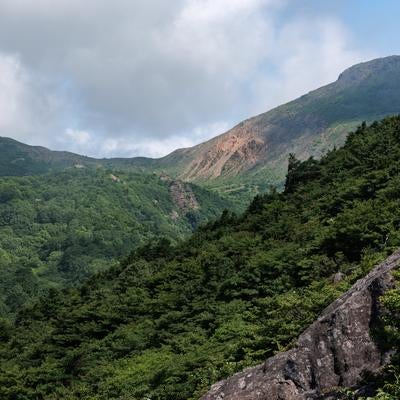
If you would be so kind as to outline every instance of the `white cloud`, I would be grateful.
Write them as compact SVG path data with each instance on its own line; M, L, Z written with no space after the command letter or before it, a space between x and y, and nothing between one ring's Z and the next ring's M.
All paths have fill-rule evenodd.
M124 156L128 156L131 154L145 154L150 157L156 158L161 157L171 152L177 148L189 147L194 144L190 139L179 136L173 136L163 139L157 139L151 138L143 142L133 142L132 140L125 138L107 138L101 145L99 151L107 157Z
M350 66L375 56L371 54L366 54L352 49L348 44L350 35L342 24L335 20L328 18L321 18L314 21L300 19L289 21L281 30L277 31L276 46L277 51L272 55L269 61L275 68L275 73L258 77L253 87L255 91L254 98L254 112L258 113L301 96L309 91L334 81L343 70Z
M251 0L247 1L239 0L190 0L184 7L166 31L161 32L166 50L175 57L185 56L186 60L202 75L218 79L223 84L222 89L233 84L239 84L260 62L266 58L271 48L274 33L272 21L260 11L265 7L272 7L274 2L264 0Z
M18 117L18 112L20 107L21 97L23 97L25 78L20 65L17 59L11 56L0 55L0 130L4 130L6 128L11 127Z
M89 132L81 130L76 130L69 128L65 130L65 136L74 143L81 146L84 145L88 144L91 138L91 136Z
M24 141L96 156L123 155L162 155L175 148L195 144L225 130L230 125L257 112L261 112L336 78L342 69L366 57L350 49L348 43L349 34L337 20L303 16L296 19L279 19L281 10L290 5L290 0L131 0L88 0L83 2L76 0L0 0L0 135L11 136ZM218 121L225 121L222 127Z
M20 58L14 54L4 54L0 52L0 135L13 137L33 144L38 143L50 145L55 132L59 131L63 121L62 100L62 96L54 94L52 89L45 80L35 76L26 68L22 64Z
M149 138L143 141L137 141L128 136L116 137L105 137L102 141L97 140L95 136L85 131L77 131L69 129L66 132L66 136L73 139L72 141L63 139L64 148L70 148L74 146L81 145L82 152L85 153L85 148L89 148L96 154L100 154L104 157L128 157L133 154L140 155L146 154L147 156L155 158L161 157L177 149L190 147L209 139L229 129L230 125L226 122L218 122L203 126L199 126L184 135L174 135L161 138Z

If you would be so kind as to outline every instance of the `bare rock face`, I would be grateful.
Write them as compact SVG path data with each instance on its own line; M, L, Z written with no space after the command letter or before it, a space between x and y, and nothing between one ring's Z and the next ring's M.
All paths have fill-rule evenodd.
M370 335L370 328L374 326L379 316L379 297L389 288L393 287L394 282L391 272L400 262L400 250L376 267L364 278L357 281L351 289L330 305L312 325L301 334L294 348L270 358L263 364L246 370L214 385L201 400L303 400L335 398L335 390L340 387L357 387L367 374L376 372L388 362L389 356L381 351Z
M180 211L185 212L192 210L196 210L200 208L200 206L190 186L184 182L176 180L172 180L170 184L169 189L170 195L174 204L178 207Z

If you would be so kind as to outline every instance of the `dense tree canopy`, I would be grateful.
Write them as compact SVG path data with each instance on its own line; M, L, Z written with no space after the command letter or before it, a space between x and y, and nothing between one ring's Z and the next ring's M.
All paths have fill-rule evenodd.
M10 316L24 304L50 287L61 287L78 284L94 273L108 268L116 257L125 256L134 248L153 238L164 236L175 242L188 234L201 222L218 215L230 204L216 195L194 185L184 184L177 186L183 193L171 193L174 181L140 173L119 173L96 169L73 169L37 176L0 178L0 270L2 278L0 282L0 316ZM174 197L187 195L186 191L197 200L198 206L194 208L180 206Z
M301 163L292 158L284 193L273 190L255 199L244 214L239 216L227 210L219 219L204 226L188 239L173 246L166 240L152 240L133 252L118 265L93 277L82 286L61 291L51 290L46 297L20 312L12 325L4 321L0 325L0 397L6 399L129 399L178 400L197 399L215 381L288 347L296 336L311 322L321 310L380 260L400 245L400 118L389 118L370 127L362 126L350 135L345 146L328 154L320 161L310 159ZM394 290L382 300L389 310L383 331L394 345L399 342L398 291ZM395 393L394 372L382 386L381 393ZM344 279L334 284L332 276L340 270ZM88 232L77 229L84 239Z

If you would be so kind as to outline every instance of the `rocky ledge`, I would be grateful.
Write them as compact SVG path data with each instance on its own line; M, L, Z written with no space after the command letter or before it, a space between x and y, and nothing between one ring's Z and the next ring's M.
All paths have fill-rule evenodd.
M379 298L387 289L393 287L394 282L391 272L400 262L400 250L372 270L366 277L356 282L351 289L326 308L318 319L300 335L294 348L270 358L263 364L248 369L214 385L201 400L295 400L332 399L336 398L337 389L342 387L353 388L358 387L366 376L375 373L387 363L390 357L380 349L371 336L370 329L376 323L380 313Z

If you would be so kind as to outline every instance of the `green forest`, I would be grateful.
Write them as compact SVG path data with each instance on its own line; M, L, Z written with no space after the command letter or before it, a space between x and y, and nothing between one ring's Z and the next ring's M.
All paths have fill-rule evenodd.
M166 178L140 173L113 172L102 169L86 168L82 169L70 168L64 171L34 176L0 178L0 268L2 276L0 283L0 317L12 318L17 310L51 288L60 288L79 284L94 273L108 268L119 258L125 256L135 248L159 236L165 236L174 242L188 235L199 224L218 215L231 204L216 195L194 185L179 183ZM187 195L192 199L192 204L186 200Z
M88 185L96 192L97 180L107 179L107 175L86 171L87 181L75 187L72 171L45 177L20 178L2 181L2 219L7 218L9 207L20 210L12 229L7 221L1 228L2 263L4 271L12 271L14 263L21 264L21 276L33 274L54 283L56 276L64 280L78 282L88 273L100 271L80 285L61 288L54 284L44 297L30 302L20 309L13 320L3 319L0 326L0 398L14 400L59 399L126 399L179 400L198 399L216 381L290 347L301 331L315 319L319 312L400 245L400 117L392 117L368 126L364 124L350 134L344 147L330 152L319 161L311 159L301 162L291 155L284 191L280 192L272 188L267 194L257 196L242 215L227 210L217 219L199 227L192 236L174 243L160 236L164 233L171 237L159 214L159 234L151 235L146 228L152 219L142 219L141 229L127 229L127 214L118 209L108 215L94 218L99 207L107 207L110 201L119 202L121 208L130 195L126 186L120 185L112 198L99 194L93 210ZM378 339L395 349L400 347L400 289L389 290L381 301L386 309ZM400 365L398 355L392 358L392 364L375 379L376 399L400 399ZM76 196L87 196L87 203L74 218L69 213L76 205ZM66 179L63 192L54 191L50 182ZM333 275L339 271L344 279L334 284ZM109 260L118 254L125 255L118 264ZM5 307L16 307L10 303L15 296L10 293ZM34 204L23 199L37 197L43 200ZM100 251L93 243L97 240L105 241ZM189 227L182 222L180 233L188 232ZM349 391L344 398L353 398Z

